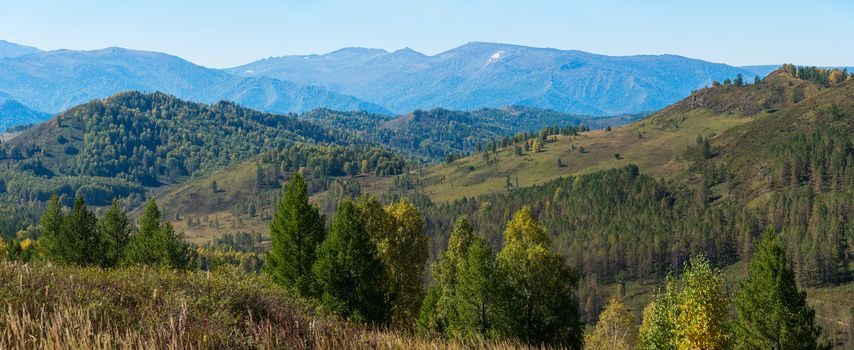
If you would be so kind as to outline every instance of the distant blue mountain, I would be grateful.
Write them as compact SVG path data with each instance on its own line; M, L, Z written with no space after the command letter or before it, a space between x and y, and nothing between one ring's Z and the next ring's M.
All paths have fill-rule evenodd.
M94 51L80 51L62 50L46 52L37 51L14 57L0 58L0 91L28 106L43 111L57 112L95 98L103 98L125 90L159 91L174 95L180 98L210 103L222 100L230 100L257 110L280 113L293 112L302 112L321 107L339 110L364 110L376 113L388 113L384 107L320 87L307 86L265 77L240 77L225 72L196 65L177 57L161 53L131 50L119 48L108 48Z
M56 112L95 98L103 98L124 90L160 91L188 100L210 103L228 99L250 108L268 112L302 112L321 107L337 110L362 110L374 113L404 113L416 109L444 108L466 110L513 105L537 107L568 113L598 116L623 114L658 110L688 95L693 90L741 74L748 80L773 69L761 66L740 68L672 55L612 57L583 52L488 43L472 43L432 56L425 55L408 48L390 52L378 49L346 48L323 55L289 56L266 59L226 70L209 69L168 54L116 48L88 51L59 50L46 52L0 40L0 92L34 110Z
M0 58L13 58L27 55L35 53L41 52L39 49L32 47L15 44L4 40L0 40Z
M51 114L36 111L26 106L15 100L9 98L0 92L0 133L10 127L19 125L39 123L50 118Z
M611 115L657 110L687 96L691 91L710 84L714 80L722 80L742 74L748 79L755 74L751 70L672 55L612 57L583 52L500 44L475 42L432 56L424 55L408 48L392 52L377 49L347 48L323 55L289 56L266 59L229 69L231 73L247 77L270 77L302 84L315 85L382 105L396 112L437 107L466 110L513 105L535 106L574 114Z

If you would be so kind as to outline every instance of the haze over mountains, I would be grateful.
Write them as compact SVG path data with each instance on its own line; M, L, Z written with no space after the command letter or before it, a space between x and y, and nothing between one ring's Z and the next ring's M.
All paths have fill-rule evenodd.
M307 111L322 107L337 110L362 110L373 113L400 114L417 109L443 108L465 110L513 105L531 106L569 113L597 116L616 115L657 110L686 96L693 90L710 84L712 80L722 80L742 73L748 79L771 70L763 66L746 69L672 55L612 57L581 52L487 43L470 43L433 56L424 55L408 48L392 52L377 49L347 48L323 55L289 56L261 60L239 67L221 70L203 67L172 55L113 47L94 51L55 50L51 52L0 40L0 96L16 101L34 113L55 113L96 98L103 98L125 90L160 91L185 99L207 103L229 100L259 111L282 113ZM26 115L1 114L3 126L32 122Z

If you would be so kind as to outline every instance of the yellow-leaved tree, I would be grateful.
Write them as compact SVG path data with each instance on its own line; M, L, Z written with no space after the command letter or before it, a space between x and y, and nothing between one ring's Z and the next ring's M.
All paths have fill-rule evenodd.
M702 255L692 259L682 278L684 284L677 297L679 301L676 322L677 345L679 350L710 350L727 348L729 337L729 333L726 325L728 300L724 292L723 278L719 270L712 267L709 261Z
M378 252L381 259L386 265L390 286L395 302L392 306L392 323L408 325L417 317L420 305L425 293L423 285L423 276L428 255L428 239L424 232L424 222L420 213L411 202L402 198L399 202L386 206L385 210L391 220L392 229L388 231L388 235L378 241Z
M713 350L729 348L731 335L727 325L727 311L728 299L725 293L722 274L719 270L713 267L703 254L692 258L687 265L678 287L676 279L669 279L665 291L657 294L645 310L640 332L640 348L645 349Z
M424 222L419 212L412 203L405 199L384 207L373 196L366 196L359 199L357 205L365 222L365 226L377 248L377 254L385 267L388 280L387 297L391 305L391 323L397 326L405 327L413 324L425 295L423 284L423 276L428 255L428 240L424 232Z
M631 310L626 306L617 298L612 298L601 314L593 332L585 336L585 349L604 350L627 350L634 349L637 343L638 333L635 323L635 318Z

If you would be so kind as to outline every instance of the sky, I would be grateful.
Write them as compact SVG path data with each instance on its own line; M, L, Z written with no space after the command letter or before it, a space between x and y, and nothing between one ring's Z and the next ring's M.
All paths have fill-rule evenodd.
M590 0L586 1L566 0L441 0L419 1L397 0L262 0L227 1L155 0L137 1L95 0L0 0L0 39L48 50L61 49L90 50L113 46L170 53L208 67L220 68L236 66L267 57L300 54L322 54L344 47L367 47L394 50L406 47L431 55L474 41L497 42L530 46L581 50L605 55L674 54L734 65L776 64L790 62L797 64L827 66L854 66L854 0L775 1L767 0Z

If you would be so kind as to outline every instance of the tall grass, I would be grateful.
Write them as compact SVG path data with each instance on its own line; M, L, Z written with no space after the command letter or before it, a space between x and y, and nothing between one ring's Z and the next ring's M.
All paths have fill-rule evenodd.
M519 348L518 344L481 341L461 343L422 339L406 333L378 330L345 322L325 313L314 303L295 298L275 286L265 277L231 272L208 273L202 272L181 272L140 267L112 270L53 266L48 264L23 265L5 262L0 264L0 308L4 313L0 319L0 349L422 349Z

